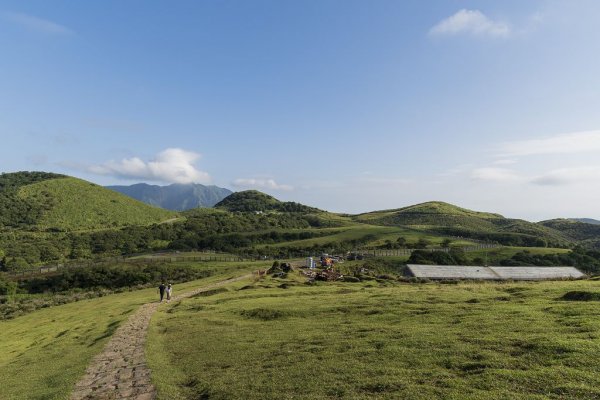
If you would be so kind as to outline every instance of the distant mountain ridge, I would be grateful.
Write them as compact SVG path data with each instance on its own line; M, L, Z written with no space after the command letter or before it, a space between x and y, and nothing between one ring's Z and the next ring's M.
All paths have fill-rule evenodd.
M143 183L126 186L120 185L106 186L106 188L128 196L145 203L151 205L174 211L183 211L200 207L212 207L228 196L232 194L230 190L212 185L208 186L197 184L172 184L167 186L151 185Z

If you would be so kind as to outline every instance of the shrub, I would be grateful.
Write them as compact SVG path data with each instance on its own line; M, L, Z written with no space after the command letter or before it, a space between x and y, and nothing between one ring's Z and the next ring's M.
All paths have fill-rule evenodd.
M561 298L562 300L571 301L600 301L600 292L576 291L571 291L564 294Z

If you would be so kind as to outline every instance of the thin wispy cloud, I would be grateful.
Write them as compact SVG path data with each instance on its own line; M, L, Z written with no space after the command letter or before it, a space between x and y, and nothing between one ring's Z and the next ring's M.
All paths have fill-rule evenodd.
M600 129L591 131L577 132L557 135L549 137L537 139L531 139L508 142L500 145L498 149L499 156L504 157L512 157L536 155L565 154L572 154L597 151L600 151Z
M521 178L516 171L509 169L505 168L489 167L485 167L481 168L476 168L471 171L471 179L481 181L500 183L513 183L517 181L521 180Z
M195 163L200 159L201 155L197 153L177 148L170 148L158 153L151 161L144 161L138 157L126 158L116 162L112 160L102 164L87 167L86 171L96 174L110 176L123 179L153 181L171 183L210 183L211 179L208 173L198 170Z
M581 167L576 167L556 169L532 179L531 182L539 185L550 186L558 186L581 183L598 183L600 180L600 166L579 166Z
M507 23L490 18L478 10L473 10L463 9L450 16L442 20L430 29L429 34L433 36L441 36L465 34L475 36L484 36L502 38L511 35L511 28Z
M473 169L470 173L470 179L484 183L501 183L531 185L542 186L561 186L579 184L592 184L600 182L600 165L586 165L553 169L546 172L539 173L535 173L505 168L489 167L485 167Z
M1 15L7 20L24 28L30 31L51 35L71 35L75 33L74 31L65 26L52 21L28 14L16 12L3 12Z
M269 189L274 190L289 191L293 190L293 186L284 184L279 184L273 179L240 178L232 181L232 186L242 189Z

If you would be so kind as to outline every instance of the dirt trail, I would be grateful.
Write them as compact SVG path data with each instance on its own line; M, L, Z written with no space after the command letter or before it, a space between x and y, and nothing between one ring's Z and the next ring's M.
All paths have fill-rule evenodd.
M161 303L156 302L143 305L125 322L117 329L101 353L94 357L81 380L76 384L70 398L72 400L95 399L126 399L147 400L156 398L156 390L151 382L150 371L145 361L144 348L148 326L152 315ZM246 275L230 279L205 286L173 297L172 301L175 301L192 296L201 292L251 277L253 275Z

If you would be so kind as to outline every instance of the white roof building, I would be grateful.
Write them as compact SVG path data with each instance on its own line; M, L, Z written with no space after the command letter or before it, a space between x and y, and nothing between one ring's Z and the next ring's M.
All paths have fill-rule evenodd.
M573 267L548 267L526 266L513 267L485 266L458 266L436 265L424 265L408 264L408 275L419 278L425 278L434 280L457 279L490 280L530 280L575 279L584 277L585 275L577 269Z

